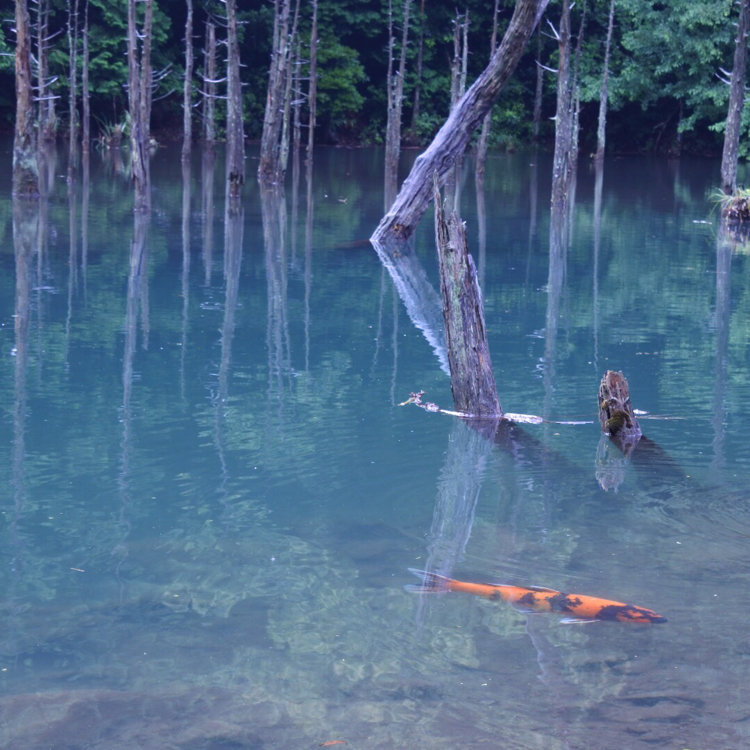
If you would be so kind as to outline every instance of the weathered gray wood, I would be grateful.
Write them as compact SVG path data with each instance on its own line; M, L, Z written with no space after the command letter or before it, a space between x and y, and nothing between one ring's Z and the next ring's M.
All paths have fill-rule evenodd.
M382 219L371 238L373 243L386 244L389 240L410 238L432 198L432 179L437 172L441 184L460 154L464 153L474 132L482 121L512 73L541 14L547 6L548 0L518 0L515 10L501 44L492 56L490 63L454 108L431 144L417 159L390 209Z
M642 432L633 409L628 383L623 373L610 370L606 372L601 381L598 398L599 408L599 417L602 431L608 434L626 456L632 452L642 437Z
M465 226L456 213L451 213L446 220L436 176L434 183L436 241L438 250L441 282L441 292L453 397L456 410L475 416L501 418L504 414L499 399L487 340L483 304L475 266L467 247Z
M16 0L15 7L16 39L15 62L16 108L13 155L13 193L18 196L36 197L39 192L39 178L34 121L31 64L31 36L29 14L26 0Z

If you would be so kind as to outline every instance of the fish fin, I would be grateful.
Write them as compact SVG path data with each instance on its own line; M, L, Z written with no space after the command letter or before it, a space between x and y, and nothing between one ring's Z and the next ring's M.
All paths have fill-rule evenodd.
M548 587L530 585L524 587L534 591L538 592L557 593L561 593L557 589L553 589Z
M421 584L409 584L404 587L406 591L413 593L441 593L449 591L449 583L450 579L444 576L431 572L413 568L409 568L408 571L422 579Z
M533 615L538 615L543 613L536 610L530 608L519 606L512 604L513 609L520 614Z
M564 618L560 619L560 624L589 624L599 622L601 621L597 619L577 618Z

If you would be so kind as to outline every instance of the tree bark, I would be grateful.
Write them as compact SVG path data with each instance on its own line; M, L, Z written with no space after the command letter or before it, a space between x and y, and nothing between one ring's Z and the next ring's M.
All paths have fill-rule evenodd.
M425 0L421 0L418 45L413 98L411 121L409 129L409 136L410 140L416 142L417 134L418 121L420 113L420 103L423 67L424 28L425 20Z
M432 180L435 173L442 182L453 165L457 156L464 153L475 131L514 70L540 15L546 7L548 0L518 0L510 23L501 44L487 67L465 94L451 113L431 144L417 159L393 204L376 229L371 239L374 243L409 239L433 196Z
M492 121L492 106L484 117L476 154L476 172L480 177L484 175L487 154ZM497 42L499 0L495 0L493 14L493 22L490 49L490 59L496 50Z
M610 371L606 372L601 381L598 398L600 423L603 432L608 434L626 456L630 454L638 443L642 436L642 432L633 409L628 383L622 372Z
M567 203L569 189L574 166L572 158L575 139L573 90L570 54L570 0L563 0L560 27L557 33L559 52L557 91L557 102L555 122L555 144L553 162L551 202L553 206L559 206Z
M186 7L187 11L185 29L185 66L183 96L183 131L182 160L188 159L192 145L192 82L194 59L193 32L193 0L186 0Z
M77 149L78 120L77 111L78 52L78 40L79 36L78 21L78 0L69 0L68 7L68 27L67 31L68 39L69 65L69 149L68 174L69 180L76 167L75 160Z
M721 166L721 172L722 190L728 194L734 193L736 186L738 154L742 111L744 103L744 91L748 51L748 43L747 38L750 25L750 0L741 0L739 19L730 89L730 98L725 133Z
M274 26L272 44L272 55L269 73L269 80L263 127L261 138L258 178L261 183L267 186L281 183L284 176L281 163L281 142L288 59L288 40L290 5L289 0L274 0Z
M312 23L310 39L309 86L308 95L308 136L306 158L308 164L312 163L312 158L314 142L314 133L316 122L317 92L317 64L318 30L317 20L318 6L318 0L312 0Z
M15 196L36 197L39 192L39 177L34 124L31 65L31 42L29 12L26 0L16 0L15 7L16 40L15 61L16 107L13 153L13 192Z
M473 416L498 419L503 417L487 340L482 297L473 260L468 251L465 226L455 212L445 219L439 188L435 176L434 185L436 242L438 250L447 347L454 404L457 410Z
M240 76L240 65L236 8L236 0L226 0L228 61L227 82L227 152L226 156L227 192L228 198L235 204L239 199L244 181L244 137L242 96Z
M604 159L606 140L606 121L608 102L608 90L609 66L615 9L615 0L611 0L609 13L607 34L606 38L601 91L597 130L597 149L595 157L596 161L600 162Z
M204 84L205 88L203 100L203 136L205 142L211 150L215 142L215 109L217 68L216 63L216 28L214 22L208 21L206 25L206 34L204 54Z
M81 80L82 90L82 138L81 140L83 153L88 154L90 147L90 126L91 122L90 103L89 66L90 61L89 44L89 0L86 0L84 13L83 42L82 52L83 56Z

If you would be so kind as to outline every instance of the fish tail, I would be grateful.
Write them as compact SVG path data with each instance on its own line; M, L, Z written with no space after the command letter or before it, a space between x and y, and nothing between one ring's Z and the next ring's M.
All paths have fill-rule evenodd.
M413 568L409 568L409 571L421 579L421 584L409 584L404 587L407 591L414 593L441 593L450 591L452 579L439 574L423 570Z

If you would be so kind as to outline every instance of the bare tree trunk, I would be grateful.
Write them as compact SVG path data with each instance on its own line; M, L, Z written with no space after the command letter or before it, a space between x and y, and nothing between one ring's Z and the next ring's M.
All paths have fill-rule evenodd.
M492 121L492 106L483 120L479 141L477 146L476 163L476 172L479 177L483 176L485 171L485 167ZM496 50L497 41L499 0L495 0L493 15L493 25L492 27L490 59Z
M317 19L318 7L318 0L312 0L312 23L310 43L309 83L308 104L309 115L308 116L308 135L306 159L308 164L311 163L312 159L314 140L314 133L316 122L317 92L317 65L318 31Z
M83 41L83 49L82 76L81 80L82 86L82 149L84 154L88 154L90 147L90 124L91 120L90 109L89 63L90 62L89 45L89 0L86 0L84 14Z
M39 177L34 122L31 65L31 39L29 14L26 0L16 0L15 7L16 40L15 61L16 107L13 154L13 194L19 197L37 197L39 192Z
M150 175L148 149L149 143L149 123L148 116L150 109L150 54L153 13L153 0L145 0L145 13L143 29L139 32L137 27L136 8L136 0L128 0L128 50L129 82L128 89L130 120L131 164L135 190L134 210L139 211L148 211L150 207ZM139 61L139 38L141 41L141 53Z
M435 177L435 227L440 269L441 289L452 390L455 408L459 411L476 416L499 419L503 416L487 340L482 297L473 260L468 252L465 226L455 211L446 220L437 181Z
M512 17L502 42L486 69L477 79L451 113L426 151L419 156L393 204L376 229L371 239L375 243L408 239L414 231L433 195L432 178L437 173L440 180L444 180L458 156L464 152L472 136L514 70L538 19L546 7L548 0L518 0Z
M291 32L287 47L287 63L285 67L285 91L283 103L281 136L280 137L279 161L281 171L284 175L287 169L290 139L290 125L292 105L293 80L298 61L294 53L296 46L297 30L299 15L299 0L296 0Z
M238 34L236 11L236 0L226 0L227 20L228 69L227 78L227 164L226 168L228 197L234 202L238 201L244 181L244 134Z
M570 0L562 0L562 11L560 27L557 33L559 56L557 91L557 105L555 121L556 131L552 179L552 205L559 206L566 203L573 167L571 156L574 136L573 92L570 53Z
M537 64L535 93L533 115L533 139L536 144L539 137L541 121L543 90L543 79L544 69L541 63L542 41L541 33L537 31L537 51L536 58Z
M288 63L288 41L290 6L289 0L274 0L274 27L272 45L272 56L269 73L269 81L261 142L258 175L259 181L266 185L282 183L284 176L280 159L286 77L286 67Z
M69 142L68 179L70 179L76 167L77 142L78 126L77 100L78 62L78 39L79 35L78 22L78 16L79 0L70 0L68 7L68 26L67 30L69 58Z
M400 153L403 95L410 10L412 0L404 0L402 22L402 32L398 74L394 76L392 71L394 40L392 18L392 4L389 0L389 57L387 86L388 114L387 119L385 153L385 190L386 200L389 205L396 193L398 166Z
M423 66L424 29L425 21L425 0L421 0L418 47L415 76L415 82L412 109L411 121L409 129L409 137L412 142L415 142L417 138L416 134L420 112L420 102Z
M607 34L605 46L605 52L600 100L597 129L597 149L595 159L600 162L603 160L605 154L606 136L606 121L608 101L608 90L609 66L615 9L615 0L611 0L609 13Z
M725 133L721 167L722 190L728 194L732 194L736 188L737 167L741 120L744 98L744 91L748 51L748 44L747 37L750 24L750 0L741 0L740 11L733 66L731 78L730 98Z
M216 30L214 22L208 21L206 25L206 35L204 55L204 84L205 88L203 102L203 135L206 143L212 150L215 142L215 111L217 67L216 62Z
M49 64L49 0L42 0L37 5L36 23L37 39L36 49L37 59L37 94L39 98L39 139L43 142L49 142L54 141L57 127L55 107L55 98L50 91Z
M189 158L192 145L192 81L194 61L193 28L193 0L186 0L187 11L185 29L185 67L183 97L183 133L182 156L183 160Z

